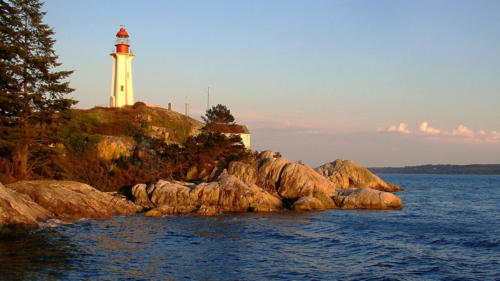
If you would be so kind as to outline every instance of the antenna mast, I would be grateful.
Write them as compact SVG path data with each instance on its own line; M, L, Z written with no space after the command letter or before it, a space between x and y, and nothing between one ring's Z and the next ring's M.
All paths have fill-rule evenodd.
M208 87L207 102L207 111L210 107L210 87Z

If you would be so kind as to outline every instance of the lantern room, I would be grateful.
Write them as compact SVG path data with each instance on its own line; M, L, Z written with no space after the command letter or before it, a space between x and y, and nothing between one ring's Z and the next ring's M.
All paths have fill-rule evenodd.
M122 25L119 31L116 35L116 43L115 41L116 51L118 53L128 53L130 44L129 43L129 36L126 30Z

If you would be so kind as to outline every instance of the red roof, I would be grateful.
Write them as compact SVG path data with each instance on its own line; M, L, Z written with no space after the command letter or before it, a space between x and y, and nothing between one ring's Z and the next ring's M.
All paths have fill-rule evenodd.
M227 124L221 124L213 123L211 124L205 126L205 127L208 131L212 131L221 133L230 134L248 134L250 133L248 129L245 125Z
M116 35L118 37L129 37L128 33L127 32L124 27L121 27L119 31Z

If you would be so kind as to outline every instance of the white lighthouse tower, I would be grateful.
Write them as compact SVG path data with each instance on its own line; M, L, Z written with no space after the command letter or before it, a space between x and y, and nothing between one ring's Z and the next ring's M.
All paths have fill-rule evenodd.
M131 62L135 55L129 51L129 36L124 27L122 26L116 36L116 40L115 44L116 48L116 52L109 54L113 60L113 67L111 85L110 107L121 107L127 105L133 105L134 101L132 75L132 66Z

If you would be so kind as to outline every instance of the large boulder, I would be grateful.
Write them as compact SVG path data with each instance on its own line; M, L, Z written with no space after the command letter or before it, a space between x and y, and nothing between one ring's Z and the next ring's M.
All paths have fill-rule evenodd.
M239 161L234 161L229 164L227 169L223 174L227 174L232 175L247 184L255 184L273 195L278 196L278 186L282 170L283 170L286 165L291 162L285 158L277 158L273 157L272 151L265 151L259 155L256 161L250 163Z
M236 177L245 183L250 184L255 184L257 180L258 176L258 170L257 163L248 163L240 161L234 161L229 163L226 173L232 175Z
M337 189L337 194L333 197L336 203L340 208L345 209L378 209L383 210L400 209L404 208L401 199L389 192L385 192L368 188L349 188L347 189Z
M279 152L275 152L270 150L266 150L264 151L260 152L257 158L258 162L259 161L266 159L277 158L281 158L281 156Z
M236 177L249 184L255 184L271 194L282 199L288 207L301 197L310 197L315 198L320 201L323 209L336 208L335 203L331 198L335 193L335 185L327 179L319 174L308 166L295 162L291 162L277 153L272 151L265 151L260 153L254 163L232 162L229 166L227 173Z
M219 189L220 194L217 201L210 201L215 205L219 205L222 211L249 211L264 212L282 209L282 203L281 199L270 194L261 188L255 185L248 185L231 176L222 176L217 182L217 186L212 186L211 189ZM208 200L203 200L204 191L205 187L201 184L196 187L193 193L199 198L198 201L205 202Z
M335 185L316 172L308 166L295 162L291 162L287 159L280 156L277 152L265 151L259 154L259 155L254 163L234 162L230 163L226 174L233 175L247 184L255 184L271 194L284 200L288 208L295 201L302 197L313 197L322 202L323 209L335 208L335 203L331 198L335 193Z
M383 191L392 192L404 190L396 184L388 184L370 171L353 161L341 159L338 159L333 162L327 163L315 169L315 171L327 178L332 182L333 182L336 188L370 188Z
M196 187L196 184L174 181L172 182L163 180L159 180L158 182L147 185L143 184L137 184L132 189L132 194L136 204L143 206L145 208L156 208L163 205L174 206L181 206L192 205L191 199L189 195L190 191Z
M132 215L142 210L143 208L127 200L123 197L102 192L86 184L70 181L41 180L39 181L25 181L8 184L6 187L19 193L27 195L35 202L51 213L55 218L66 221L77 220L83 218L101 219L108 218L115 215Z
M272 195L255 185L247 184L235 177L230 175L222 175L216 182L202 183L197 185L190 183L165 181L161 180L155 183L148 185L137 185L133 187L132 192L136 203L148 208L154 208L145 215L150 216L157 216L175 214L188 214L213 215L225 212L245 212L249 211L264 212L282 209L282 203L281 199Z
M9 236L14 236L26 233L39 227L39 221L48 219L51 215L50 212L31 200L31 198L26 195L18 193L16 191L5 188L0 182L0 237Z
M325 210L326 208L322 202L318 199L313 197L307 196L299 199L292 204L291 209L297 211L308 211Z
M337 207L331 198L335 193L335 189L332 183L317 173L311 167L295 162L286 166L282 171L279 184L278 192L281 197L291 200L296 200L302 197L313 197L321 201L326 209Z
M257 175L256 184L261 187L265 190L273 194L279 195L278 194L282 173L285 168L291 162L285 158L264 158L259 162L259 166Z

